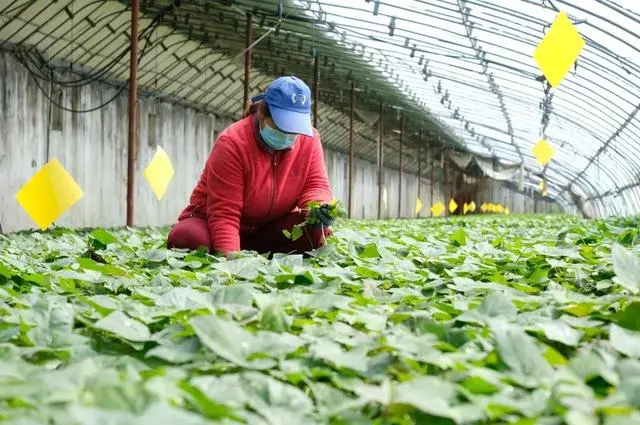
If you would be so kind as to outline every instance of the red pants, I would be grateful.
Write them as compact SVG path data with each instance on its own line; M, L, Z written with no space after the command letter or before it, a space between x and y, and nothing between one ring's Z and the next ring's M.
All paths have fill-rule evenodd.
M267 253L303 254L308 251L312 251L324 245L325 239L331 235L330 229L312 228L307 226L302 237L294 241L287 239L281 231L286 230L290 231L295 225L304 221L303 214L296 212L292 212L281 220L265 225L253 233L240 233L241 250L255 251L262 254ZM201 247L208 247L209 251L213 252L210 235L206 219L191 217L179 221L170 231L167 244L168 248L173 248L195 250Z

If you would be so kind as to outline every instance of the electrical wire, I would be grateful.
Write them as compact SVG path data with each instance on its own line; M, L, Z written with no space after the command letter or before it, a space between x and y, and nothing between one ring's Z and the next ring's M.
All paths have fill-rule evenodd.
M43 80L51 84L55 84L60 85L66 88L75 88L89 85L98 81L119 63L131 49L129 45L120 55L104 68L96 73L84 77L74 82L55 81L52 76L54 69L50 68L50 77L46 77L40 74L29 66L29 61L33 61L27 49L17 49L16 53L16 57L19 63L23 65L34 79L35 84L47 99L50 102L57 107L68 112L81 114L94 112L103 108L113 102L124 92L128 85L128 81L122 84L114 95L100 105L86 109L79 109L69 108L56 102L48 92L39 84L38 79ZM177 5L176 2L164 8L139 35L138 39L144 39L146 41L137 59L137 65L138 67L142 59L147 53L148 49L151 44L150 37L160 23L163 17L171 11Z
M43 72L39 69L34 70L30 68L39 78L48 82L65 87L78 87L91 84L95 82L100 81L112 70L117 66L120 62L130 51L130 45L129 45L103 68L95 72L86 74L74 81L60 80L55 80L51 81L50 72L55 70L50 67ZM162 18L174 8L173 3L161 11L143 31L139 35L139 40L145 38L155 30L160 23ZM37 69L43 66L38 64L31 58L29 58ZM24 67L29 65L23 63Z

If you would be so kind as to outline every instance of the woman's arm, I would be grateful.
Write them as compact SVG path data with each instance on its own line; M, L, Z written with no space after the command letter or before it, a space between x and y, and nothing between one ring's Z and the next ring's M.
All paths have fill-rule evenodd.
M310 155L310 164L305 183L297 206L302 209L306 208L308 202L313 201L323 203L329 203L332 199L332 193L325 165L323 149L318 131L314 128L314 136L312 140L313 144Z
M207 197L206 208L208 224L213 250L224 255L240 250L240 221L243 207L244 183L244 169L241 153L232 140L222 135L216 142L207 161Z

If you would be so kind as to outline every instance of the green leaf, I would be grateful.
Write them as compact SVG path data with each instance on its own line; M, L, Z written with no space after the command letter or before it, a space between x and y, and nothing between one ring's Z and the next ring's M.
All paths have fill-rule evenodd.
M295 351L303 345L304 345L304 341L302 339L295 335L287 333L281 333L279 334L266 331L261 331L254 335L249 348L250 354L262 354L277 358L285 356Z
M605 362L600 354L593 352L586 352L580 354L569 361L569 367L573 373L574 373L584 381L591 381L598 378L601 378L613 385L619 385L619 378L615 371Z
M254 336L236 323L222 319L213 315L201 316L191 319L190 323L201 342L217 355L239 366L255 369L266 369L274 366L274 362L267 359L249 360L250 355L258 353L270 354L277 357L297 349L301 343L295 336L286 334L279 339L275 333L260 333Z
M624 329L614 324L611 324L609 332L610 336L610 342L617 351L631 358L640 359L640 332Z
M139 257L147 261L155 263L161 263L167 260L168 256L168 251L166 250L152 249L154 250L146 250L138 252Z
M626 306L624 310L616 315L613 320L619 326L627 329L636 331L640 331L640 301L635 301Z
M345 392L323 382L309 382L309 386L316 402L316 406L321 415L328 417L334 417L346 411L354 409L360 408L362 404L359 400L353 398Z
M92 327L114 334L123 339L135 342L143 342L148 341L152 338L150 332L146 325L128 316L124 313L120 311L114 311L104 318L95 323Z
M549 340L556 341L568 346L577 346L583 334L583 333L575 329L565 322L560 320L553 320L555 321L542 322L536 326L543 331L545 335Z
M213 303L218 306L232 305L252 306L254 299L254 295L252 287L249 285L242 285L238 284L236 285L223 287L216 290L213 295Z
M368 360L366 349L356 349L349 351L342 349L340 345L331 341L326 340L315 344L310 348L310 352L313 357L323 360L339 368L344 368L351 369L357 372L365 373L369 367L367 366Z
M75 342L84 341L80 336L73 334L74 318L72 306L61 300L53 297L40 297L30 310L26 310L23 316L25 321L35 326L28 331L27 335L31 342L36 346L48 347L53 349L67 347L71 345Z
M462 227L458 229L453 233L452 233L449 239L452 243L454 245L458 247L466 245L467 238L467 234L463 228Z
M217 355L231 362L241 366L249 366L251 363L246 358L250 352L249 347L253 340L252 335L240 326L232 322L218 318L217 316L209 315L207 316L201 316L191 319L190 323L202 343ZM272 362L260 362L253 367L264 368L272 367Z
M517 310L511 301L502 294L497 292L493 292L484 297L483 300L477 309L478 313L482 314L488 317L498 317L502 316L507 317L513 317L517 314Z
M176 287L171 289L163 294L154 301L157 307L168 307L180 310L184 310L209 309L213 307L213 304L211 296L191 288L185 287Z
M532 338L525 333L521 328L507 323L501 320L492 320L490 326L495 338L500 356L504 363L513 371L523 376L531 377L535 379L547 377L551 374L551 368L544 358L540 350Z
M260 317L260 326L262 329L272 331L277 333L288 332L290 329L290 320L282 307L279 303L272 303L262 310Z
M379 258L380 257L380 253L378 250L377 244L373 243L370 243L365 245L365 246L358 250L358 256L363 259L375 258Z
M230 274L230 275L248 280L252 280L258 277L259 273L259 268L262 264L261 260L257 258L241 258L215 264L214 267L218 270Z
M296 241L301 238L304 234L304 233L301 227L296 226L292 229L291 238L294 241Z
M119 240L116 236L104 229L99 228L92 231L89 235L89 242L93 249L106 249L108 245L118 243Z
M485 381L482 377L473 376L463 380L462 384L466 389L472 393L477 394L493 394L498 391L498 387L492 383Z
M454 384L431 376L425 376L394 386L385 380L380 387L361 383L356 385L353 390L365 401L379 403L386 407L397 405L408 405L428 414L440 417L453 419L456 423L461 421L460 413L450 406L456 395L456 388Z
M0 263L0 276L2 276L8 279L9 277L10 279L13 275L12 269L7 265L1 262Z
M246 405L250 407L266 420L266 424L283 424L302 425L311 423L311 415L313 411L313 404L310 398L299 389L291 385L281 382L261 373L253 372L247 372L240 375L229 375L218 378L207 376L195 378L190 382L197 387L212 400L230 406L238 408Z
M451 404L456 395L456 388L454 384L431 376L425 376L399 385L395 388L393 400L394 404L405 404L410 405L428 414L440 417L449 418L458 423L462 422L459 412L454 409Z
M164 344L159 345L146 352L145 357L153 357L165 360L166 362L177 364L186 363L194 360L199 349L202 346L197 338L186 338L176 343Z
M613 265L616 276L614 281L633 293L637 293L640 289L640 260L637 255L629 251L619 244L614 244L612 248L612 257Z

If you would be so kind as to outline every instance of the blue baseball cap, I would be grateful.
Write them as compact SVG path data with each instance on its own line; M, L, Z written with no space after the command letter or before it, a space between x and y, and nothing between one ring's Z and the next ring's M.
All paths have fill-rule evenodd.
M311 92L309 88L303 81L296 77L292 76L285 76L275 80L269 85L264 94L259 95L253 98L254 101L259 100L263 100L269 107L272 119L280 130L287 133L308 135L307 136L312 137L313 133L311 121Z

